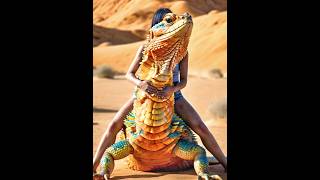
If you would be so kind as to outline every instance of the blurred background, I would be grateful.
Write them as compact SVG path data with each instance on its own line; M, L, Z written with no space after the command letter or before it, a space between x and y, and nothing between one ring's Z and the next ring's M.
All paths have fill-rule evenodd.
M163 7L169 8L176 14L190 13L193 17L194 25L188 49L189 53L189 75L187 87L182 90L183 95L194 107L217 140L224 153L227 155L227 38L227 0L93 0L93 64L94 68L93 87L94 92L93 97L93 142L94 140L93 148L94 152L107 125L122 105L130 98L134 86L123 77L136 53L137 49L144 41L151 24L151 20L154 13L158 8ZM168 174L133 172L125 166L125 162L121 160L117 165L114 172L115 179L130 179L130 174L134 173L140 179L146 178L165 179L174 179L178 178L191 179L195 179L195 174L193 170ZM216 166L214 170L221 173L226 180L222 167ZM199 144L202 144L199 138ZM212 154L207 152L208 156Z

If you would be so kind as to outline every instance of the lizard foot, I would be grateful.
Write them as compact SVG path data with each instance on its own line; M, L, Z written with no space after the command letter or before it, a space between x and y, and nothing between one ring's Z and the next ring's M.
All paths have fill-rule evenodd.
M110 179L110 175L106 174L102 177L104 177L104 180L106 180Z
M94 174L93 176L93 180L105 180L105 179L102 175L98 174Z
M198 176L198 180L222 180L222 178L220 176L216 175L210 175L206 173L204 173L199 175Z

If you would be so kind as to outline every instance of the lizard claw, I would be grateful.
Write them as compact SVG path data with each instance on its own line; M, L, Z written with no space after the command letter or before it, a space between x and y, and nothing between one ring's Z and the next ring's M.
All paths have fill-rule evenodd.
M106 180L110 179L110 175L108 174L106 174L102 177L104 177L104 180Z
M204 180L202 179L207 180L222 180L222 178L220 176L216 175L210 175L206 173L202 173L204 174L199 174L198 176L198 180Z
M93 176L93 180L105 180L103 176L99 174L94 174Z
M212 175L209 177L213 180L222 180L222 178L218 175Z

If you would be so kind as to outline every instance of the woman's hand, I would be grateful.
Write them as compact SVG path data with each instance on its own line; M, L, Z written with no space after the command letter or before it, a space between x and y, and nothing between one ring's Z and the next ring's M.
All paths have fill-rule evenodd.
M149 81L141 81L138 85L139 88L145 92L147 92L149 94L157 94L158 90L156 88L149 84Z
M163 90L158 92L157 95L159 97L162 99L168 99L175 91L175 90L174 86L166 86Z

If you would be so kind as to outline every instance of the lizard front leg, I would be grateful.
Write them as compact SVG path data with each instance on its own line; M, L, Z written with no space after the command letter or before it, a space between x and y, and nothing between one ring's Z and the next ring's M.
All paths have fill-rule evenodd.
M118 160L127 157L128 155L133 153L133 148L130 144L128 140L123 140L114 144L107 149L104 154L100 162L100 168L101 170L99 175L95 175L93 180L107 179L109 178L114 168L114 160Z

